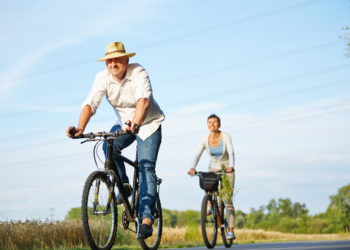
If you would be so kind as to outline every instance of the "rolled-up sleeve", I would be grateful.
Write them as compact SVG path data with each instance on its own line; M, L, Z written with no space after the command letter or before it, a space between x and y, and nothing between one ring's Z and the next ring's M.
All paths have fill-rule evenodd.
M94 82L89 94L82 104L82 108L86 106L87 105L91 106L91 108L94 115L103 97L105 96L106 92L105 81L103 81L103 78L99 75L98 74L95 78Z
M145 98L149 99L152 95L152 89L149 77L146 71L143 67L138 67L138 68L134 70L138 70L137 71L134 77L135 83L135 93L136 101L140 99L141 98Z

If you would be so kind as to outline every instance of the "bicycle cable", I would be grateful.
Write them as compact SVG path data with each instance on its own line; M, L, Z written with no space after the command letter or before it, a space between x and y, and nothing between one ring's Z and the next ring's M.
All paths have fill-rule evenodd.
M100 140L95 144L93 151L94 161L97 168L97 169L101 169L103 168L99 167L99 165L97 161L97 158L101 164L104 164L104 162L100 157L98 153L98 150L101 145L103 142L104 141Z

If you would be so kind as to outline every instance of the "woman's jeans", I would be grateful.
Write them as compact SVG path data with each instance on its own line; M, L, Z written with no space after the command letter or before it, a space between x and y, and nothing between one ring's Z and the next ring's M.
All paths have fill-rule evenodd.
M154 220L155 200L156 196L157 184L156 186L157 179L155 171L155 167L158 153L161 142L161 125L154 133L143 141L136 135L123 135L114 141L114 150L119 153L125 148L132 144L137 139L137 156L139 167L140 194L139 199L139 210L138 215L140 219L147 218ZM129 183L129 180L126 174L125 165L123 161L113 156L114 161L120 176L123 183ZM111 132L123 130L120 125L116 125L112 127ZM103 149L106 156L107 150L107 144L103 143Z

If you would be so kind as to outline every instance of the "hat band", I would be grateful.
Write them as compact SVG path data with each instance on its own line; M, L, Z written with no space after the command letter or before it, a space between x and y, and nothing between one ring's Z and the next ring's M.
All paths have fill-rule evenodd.
M116 51L106 52L105 55L106 56L110 54L116 53L117 52L122 53L126 53L125 50L114 50Z

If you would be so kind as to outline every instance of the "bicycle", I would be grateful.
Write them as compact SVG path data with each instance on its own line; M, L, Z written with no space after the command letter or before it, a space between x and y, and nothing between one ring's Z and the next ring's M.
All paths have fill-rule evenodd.
M208 249L215 247L217 238L218 228L220 228L222 240L226 248L230 248L232 244L233 240L232 239L228 240L226 238L226 234L229 229L227 219L225 213L225 205L218 195L218 190L219 182L221 181L223 173L221 172L196 172L196 175L199 176L200 186L205 192L202 202L201 209L201 228L203 240Z
M95 164L98 166L96 159L98 146L104 141L108 144L104 170L98 170L91 173L87 179L84 186L82 198L82 220L85 237L91 249L111 249L116 239L118 216L118 211L114 189L116 186L121 196L124 207L122 217L122 225L125 230L129 230L137 234L136 236L143 250L154 250L158 248L161 241L163 221L161 205L159 196L160 186L162 179L157 177L157 188L153 228L153 235L146 239L139 238L139 231L140 221L138 217L139 193L139 173L137 156L135 162L116 152L113 146L113 141L123 134L130 134L130 132L118 131L114 133L103 132L83 134L77 137L71 137L74 139L83 138L87 139L83 143L93 141L97 141L93 149ZM122 160L134 168L133 182L131 200L129 203L127 194L111 155L113 155ZM135 230L131 229L130 223L135 223ZM75 129L72 127L71 135Z

